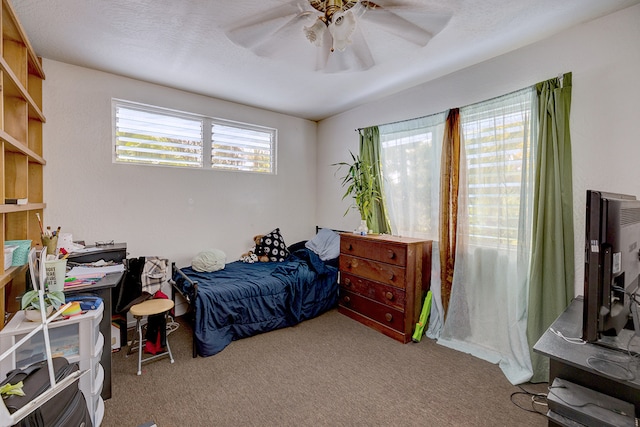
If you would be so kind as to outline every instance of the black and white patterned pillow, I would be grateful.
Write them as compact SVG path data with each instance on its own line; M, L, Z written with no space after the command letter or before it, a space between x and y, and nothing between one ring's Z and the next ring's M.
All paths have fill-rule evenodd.
M266 254L271 262L282 262L289 256L289 252L278 227L275 230L263 236L260 242L260 250L256 249L256 253Z

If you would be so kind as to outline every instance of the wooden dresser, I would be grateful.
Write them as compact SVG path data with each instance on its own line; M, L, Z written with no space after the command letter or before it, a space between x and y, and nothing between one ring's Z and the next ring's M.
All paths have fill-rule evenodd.
M431 266L431 241L412 238L395 237L388 235L371 235L363 236L342 232L340 244L340 287L339 312L348 316L394 339L406 343L411 340L414 328L419 318L423 297L429 289Z

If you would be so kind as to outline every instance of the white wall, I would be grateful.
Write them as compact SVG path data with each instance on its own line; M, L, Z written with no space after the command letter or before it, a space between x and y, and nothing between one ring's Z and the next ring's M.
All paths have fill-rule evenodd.
M168 257L180 266L188 265L195 253L208 248L218 248L226 252L228 261L235 260L252 245L252 237L279 227L287 244L310 238L315 233L316 153L316 123L301 119L223 101L49 60L43 63L46 75L43 91L44 112L47 120L44 130L44 156L48 164L44 167L45 224L73 233L74 239L84 239L87 243L102 240L113 240L127 243L130 256L158 255ZM112 97L222 118L278 128L278 174L274 176L240 173L112 164Z
M352 229L358 225L357 214L342 217L348 202L339 203L343 192L338 179L329 165L349 159L347 150L358 151L358 135L353 129L418 117L474 103L520 89L569 71L573 72L573 91L571 119L574 191L574 225L576 248L576 294L582 294L584 235L584 207L586 190L591 189L634 194L640 197L640 138L636 126L640 116L640 4L574 28L536 44L520 49L393 96L360 107L320 122L318 128L318 223L337 228Z

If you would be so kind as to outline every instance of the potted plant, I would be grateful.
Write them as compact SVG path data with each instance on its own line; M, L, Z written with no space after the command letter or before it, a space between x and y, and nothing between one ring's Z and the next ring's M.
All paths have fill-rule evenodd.
M373 166L365 160L354 154L350 151L353 162L351 163L342 162L334 164L334 166L343 167L348 167L346 175L340 179L342 179L341 185L347 189L342 198L343 200L350 196L353 198L353 204L344 213L345 217L351 208L358 208L361 219L361 224L357 231L366 234L368 228L367 224L373 214L375 203L381 200L380 194L374 186L374 171Z
M25 317L32 321L40 321L41 317L40 312L41 308L41 304L38 291L36 290L29 290L23 296L21 302L21 307L25 312ZM44 308L46 311L46 316L50 315L53 310L58 310L65 302L65 297L63 291L52 291L44 293Z

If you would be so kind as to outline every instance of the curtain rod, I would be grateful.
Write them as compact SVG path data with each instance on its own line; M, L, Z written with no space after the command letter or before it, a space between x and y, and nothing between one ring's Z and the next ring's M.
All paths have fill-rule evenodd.
M391 125L404 122L411 120L416 120L430 117L436 115L444 113L442 112L436 112L438 113L434 113L422 116L412 118L408 119L399 120L391 122L389 122L377 125L372 125L375 126L380 126ZM366 129L366 127L364 128L356 128L355 130L356 132L360 132L361 130ZM449 112L450 109L445 110ZM371 127L373 126L368 126Z
M373 126L378 126L391 125L403 122L410 120L416 120L429 117L435 115L444 113L442 112L438 112L427 115L408 119L407 119L375 125ZM488 101L512 94L527 88L528 87L523 88L519 89L500 95L478 102L484 102ZM556 77L559 81L560 87L564 87L564 76L572 72L559 73ZM365 128L356 128L355 131L359 133ZM533 87L539 83L535 83L529 87ZM444 111L452 110L450 108ZM471 106L476 103L472 103ZM457 107L460 108L465 108L463 107ZM546 80L551 80L550 78Z

